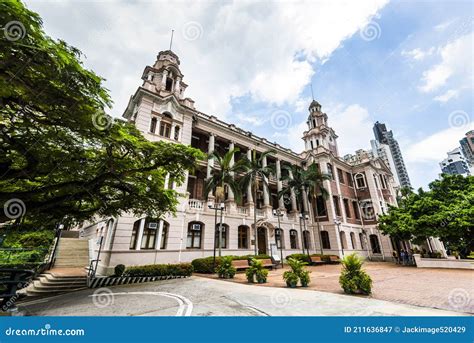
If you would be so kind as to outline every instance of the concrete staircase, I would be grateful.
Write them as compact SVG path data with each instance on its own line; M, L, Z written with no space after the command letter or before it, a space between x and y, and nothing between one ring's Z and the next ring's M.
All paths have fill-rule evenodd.
M48 296L72 291L87 287L87 275L86 271L89 264L89 254L88 241L75 238L71 238L61 237L57 249L57 253L54 268L39 275L26 289L27 296Z

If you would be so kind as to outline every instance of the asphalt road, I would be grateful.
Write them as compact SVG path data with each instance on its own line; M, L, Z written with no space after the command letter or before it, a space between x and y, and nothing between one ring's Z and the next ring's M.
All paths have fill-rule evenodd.
M95 289L88 289L58 296L31 301L18 304L19 312L24 315L37 316L198 316L368 316L440 316L461 315L460 313L395 303L363 297L350 296L307 290L255 286L197 277L192 277L187 279L179 279Z

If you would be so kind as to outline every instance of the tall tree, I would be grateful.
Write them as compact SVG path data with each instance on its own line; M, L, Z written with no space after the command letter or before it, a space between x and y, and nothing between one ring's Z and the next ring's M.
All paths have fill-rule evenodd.
M248 159L247 156L242 157L241 163L244 173L240 181L241 188L245 190L250 186L253 194L254 216L254 221L255 255L259 254L258 253L257 220L257 192L260 187L260 183L264 187L268 189L268 179L274 172L274 168L270 166L265 165L264 161L269 155L273 155L276 151L270 150L257 155L255 148L252 152L251 159Z
M390 207L388 213L379 218L379 225L382 232L401 239L412 240L416 243L420 243L431 237L439 237L451 251L457 251L463 256L469 255L469 252L474 250L474 176L465 177L458 175L449 175L443 174L440 179L430 183L428 192L421 189L417 193L407 192L401 200L398 207Z
M187 169L193 168L196 159L205 157L200 151L182 145L147 141L133 124L113 119L103 112L113 104L101 78L81 64L81 52L63 41L54 41L43 32L41 18L35 13L25 8L21 1L0 2L0 22L4 25L0 40L0 203L0 223L19 218L37 227L46 226L62 221L71 224L90 219L97 215L104 216L116 216L129 211L156 217L176 209L177 191L164 189L164 180L167 173L178 183L183 181Z
M212 176L205 182L204 192L207 197L212 192L214 192L216 206L219 203L225 200L225 186L227 185L234 195L237 202L239 202L241 198L241 190L234 176L237 173L243 170L241 161L234 163L235 153L239 151L238 147L228 151L222 156L216 151L211 152L208 156L208 159L212 159L214 162L212 168ZM218 230L218 241L219 255L221 255L222 237L222 222L220 222ZM217 206L215 212L215 226L217 226ZM215 162L217 162L217 167L216 169ZM214 241L214 246L217 244Z
M316 163L313 163L305 169L297 165L293 165L289 167L285 166L285 168L289 171L286 176L281 179L288 181L287 182L288 186L280 191L278 196L280 197L291 194L291 190L294 193L303 219L305 215L304 210L304 202L306 198L314 200L317 212L317 196L320 195L327 199L328 192L323 185L324 181L330 179L330 175L321 173ZM321 244L320 228L318 214L316 212L316 218L319 240ZM303 236L301 238L304 246ZM313 233L313 240L314 238L314 231ZM321 252L322 250L322 244L321 246Z

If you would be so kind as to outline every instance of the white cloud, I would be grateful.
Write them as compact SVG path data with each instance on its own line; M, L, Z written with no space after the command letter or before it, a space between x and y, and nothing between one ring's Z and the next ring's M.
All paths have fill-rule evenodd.
M436 48L432 47L431 48L427 50L423 50L419 48L417 48L408 51L404 50L401 53L402 56L406 56L411 58L417 61L421 61L427 57L432 55Z
M456 79L463 87L466 85L472 85L473 66L472 63L473 58L472 45L474 37L474 32L460 37L453 41L438 49L442 61L423 73L422 80L422 85L418 88L423 92L429 92L434 91L445 85L449 79Z
M434 27L435 31L436 31L440 32L445 30L447 28L453 23L456 21L454 20L450 20L443 22L439 24Z
M452 127L435 133L417 142L407 146L405 156L406 161L414 164L428 162L438 162L445 158L446 152L458 146L459 146L459 141L465 134L469 130L474 128L474 122L470 121L466 121L464 126Z
M435 97L434 100L438 101L439 102L445 103L454 98L457 98L459 95L459 90L449 89L451 90L447 90L446 92Z
M153 63L157 52L168 48L170 29L175 29L173 49L180 57L185 82L189 84L187 95L194 99L199 110L222 117L230 111L230 98L248 94L255 100L278 104L296 101L314 73L311 63L318 59L326 60L341 42L360 30L389 0L372 0L352 2L343 1L253 2L159 2L143 2L135 3L126 1L106 2L63 2L55 3L27 0L28 6L43 17L46 31L55 38L61 38L80 49L87 55L86 66L107 79L106 86L110 89L115 104L113 115L120 115L124 109L129 97L141 83L140 77L144 67ZM191 21L199 23L197 36L191 37L183 31Z
M374 121L370 117L368 110L358 104L352 104L348 106L342 105L331 106L325 111L328 116L328 125L332 127L338 136L338 146L340 155L342 156L346 154L353 153L359 149L366 149L370 147L370 140L373 139L373 133L372 129Z

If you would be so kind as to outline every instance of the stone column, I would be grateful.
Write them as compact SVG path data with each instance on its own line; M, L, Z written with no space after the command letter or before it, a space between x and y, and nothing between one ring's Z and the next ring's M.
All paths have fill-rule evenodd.
M249 204L253 204L253 198L252 189L252 185L249 185L247 189L247 201ZM252 158L252 151L249 149L247 152L247 157L250 161Z
M140 221L139 231L138 234L137 241L136 250L141 250L141 245L143 237L144 228L145 222L145 218L142 218Z
M292 208L291 212L296 213L298 211L297 207L296 196L293 189L291 189L291 196L290 194L291 202L291 208ZM291 170L289 170L289 176L292 180L293 179L293 175Z
M264 207L272 207L270 206L269 195L269 191L267 187L265 186L265 181L268 186L268 180L265 176L264 178L264 182L262 182L263 192ZM267 166L267 160L266 155L262 161L262 166L265 167Z
M208 147L208 154L212 153L214 151L215 137L213 133L210 133ZM208 180L211 176L211 173L214 162L214 159L212 158L210 159L208 159L207 166L207 176Z
M170 135L170 139L173 140L174 140L174 136L175 132L176 123L172 123L171 128Z
M168 71L166 70L164 70L162 76L162 83L161 81L162 87L160 87L164 90L166 87L166 81L168 73Z
M234 202L234 194L231 188L229 186L228 188L228 201ZM234 143L232 140L229 144L229 151L232 151L234 148ZM230 166L231 168L234 164L234 156L232 156L232 158L230 162ZM232 171L231 175L234 176L234 174Z
M175 88L174 90L179 96L180 92L180 85L181 77L177 76L179 77L176 77Z
M277 159L276 164L277 189L278 193L280 193L282 189L281 172L281 164L280 159ZM279 206L278 206L280 210L284 210L285 209L283 197L279 197Z
M164 224L163 220L160 220L159 223L159 227L157 231L157 233L155 249L160 250L161 248L161 241L163 229L163 224Z
M212 173L212 169L214 165L214 160L213 158L209 158L207 162L207 172L206 177L208 181L211 177ZM209 154L214 151L215 137L213 133L210 133L209 138L208 148L208 152ZM210 199L214 199L214 197L212 194L212 192L209 192L208 197Z

